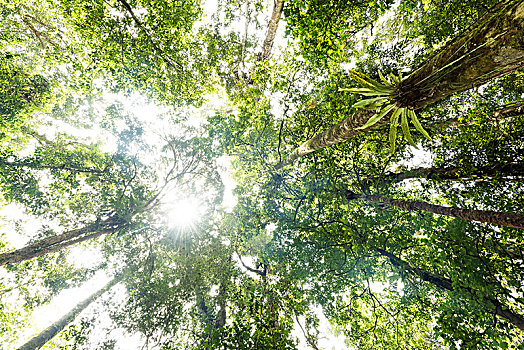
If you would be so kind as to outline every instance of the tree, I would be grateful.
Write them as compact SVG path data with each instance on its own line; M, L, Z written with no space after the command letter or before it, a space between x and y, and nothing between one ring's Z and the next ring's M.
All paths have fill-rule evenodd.
M68 246L75 244L107 234L113 233L119 230L127 228L128 224L124 221L114 218L110 218L100 222L96 222L83 228L68 231L64 233L39 240L24 247L8 253L4 253L0 254L0 265L13 264L38 257L53 252L55 252Z
M441 289L452 291L458 287L453 286L453 281L447 278L433 274L429 272L419 268L411 266L409 264L390 253L381 249L377 249L377 252L389 258L393 265L398 266L415 275L421 279L434 285ZM519 329L524 330L524 316L515 313L511 310L503 306L498 300L486 299L479 302L487 302L489 307L493 308L493 313L508 320L511 323L518 327ZM474 295L479 293L466 287L466 288L470 294Z
M409 201L396 199L375 195L369 195L365 194L359 195L348 191L344 191L344 196L349 200L360 198L373 202L381 204L385 204L409 211L419 210L442 215L450 216L467 220L474 221L484 222L518 228L524 228L524 215L513 213L496 212L484 210L475 210L452 207L448 207L415 201Z
M120 281L120 278L114 278L100 289L78 304L64 316L40 333L32 338L18 349L21 350L39 349L60 332L80 314L85 309Z
M16 64L15 55L3 53L0 57L2 61L0 68L0 89L1 93L0 97L2 101L0 107L0 128L3 137L6 130L15 130L21 126L25 117L22 117L36 108L43 105L50 89L50 82L44 77L37 74L31 74Z
M417 110L442 99L454 93L480 86L491 80L501 76L521 67L523 54L522 50L518 43L523 34L523 25L520 15L523 5L521 1L504 1L495 6L464 33L450 41L442 48L434 53L416 70L409 76L398 84L392 97L392 101L401 107L407 107L412 110ZM298 158L325 147L344 141L361 133L370 128L374 128L387 124L388 120L384 118L376 122L373 126L362 128L375 114L372 110L359 110L339 123L307 141L291 152L287 158L274 167L278 169L290 164Z
M28 100L8 84L1 90L18 101L11 110L28 122L6 120L0 142L0 205L15 205L43 225L36 233L26 233L25 220L10 220L0 237L1 287L0 333L10 340L35 306L46 302L67 286L77 285L97 271L122 270L123 266L135 272L124 277L126 290L118 299L106 300L104 310L111 320L106 326L86 318L62 335L75 348L110 348L118 344L112 328L134 335L145 348L298 348L295 332L301 330L310 348L322 348L324 315L351 348L370 349L456 348L519 348L524 340L521 321L524 314L522 214L524 210L522 98L524 91L521 0L381 1L277 1L265 5L260 1L219 1L211 11L199 1L146 2L131 0L109 0L80 3L70 0L0 1L0 50L8 57L5 76L32 93ZM291 146L310 139L311 149L344 140L300 160L300 166L283 168ZM183 226L172 222L172 207L181 212L179 199L188 206L194 196L203 208L191 208L202 216ZM70 257L80 249L95 251L101 258L86 268ZM221 204L231 183L228 175L234 176L236 207L226 209ZM423 126L433 138L409 133L408 115L420 132ZM31 79L39 77L49 86L38 93ZM390 112L394 112L389 136L382 131ZM31 240L19 250L14 232ZM90 129L101 130L94 140L82 136ZM277 42L277 31L284 32L284 42ZM205 108L199 108L208 96L213 101ZM359 97L372 94L376 104ZM232 163L221 170L225 155ZM217 92L221 102L208 95Z

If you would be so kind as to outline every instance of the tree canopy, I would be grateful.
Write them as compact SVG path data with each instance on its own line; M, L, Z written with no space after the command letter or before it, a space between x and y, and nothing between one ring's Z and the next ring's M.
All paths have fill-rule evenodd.
M10 349L524 349L524 1L516 0L282 1L21 0L0 2L0 343ZM71 305L67 311L44 311L57 304Z

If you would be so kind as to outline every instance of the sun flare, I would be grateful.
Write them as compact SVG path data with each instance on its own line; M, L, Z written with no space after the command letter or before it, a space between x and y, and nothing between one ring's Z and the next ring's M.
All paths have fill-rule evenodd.
M192 226L196 223L203 213L204 209L203 205L197 200L192 198L186 198L178 201L173 205L168 212L168 223L170 227L175 228L187 228Z

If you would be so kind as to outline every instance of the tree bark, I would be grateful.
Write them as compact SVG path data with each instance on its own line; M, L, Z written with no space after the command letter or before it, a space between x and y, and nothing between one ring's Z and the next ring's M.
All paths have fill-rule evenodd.
M458 167L434 168L426 168L422 167L398 173L389 173L382 177L370 178L363 179L363 183L364 187L369 187L372 183L377 182L396 183L408 179L421 178L434 180L449 181L471 180L472 181L488 181L495 179L502 181L524 181L524 165L515 163L495 165L477 167L470 170Z
M423 65L404 80L397 87L395 100L399 106L406 107L416 110L440 100L454 93L480 86L494 79L524 66L524 0L510 0L501 2L492 8L463 34L455 38L425 61ZM374 115L373 111L360 110L333 126L315 136L293 151L288 158L275 165L276 170L292 163L298 158L321 149L344 141L368 130L385 125L389 122L389 118L383 118L371 127L364 129L355 129L362 126Z
M375 248L375 251L384 256L388 257L393 265L401 268L408 272L417 276L422 280L432 284L443 290L454 291L455 289L451 280L419 268L411 266L408 262L402 260L396 256L382 249ZM524 331L524 317L521 315L514 312L503 305L500 301L485 296L484 301L493 305L492 311L498 316L504 318L512 324L519 328L522 331ZM482 293L475 291L468 287L462 287L473 295L482 295Z
M278 26L278 25L283 8L284 0L276 0L273 10L266 37L263 44L263 50L258 59L260 61L265 61L269 58Z
M18 350L34 350L39 349L43 346L57 334L60 332L69 324L86 308L103 294L120 281L120 278L114 278L101 289L96 292L80 303L65 315L50 326L21 346Z
M308 154L316 151L347 140L348 139L356 136L364 131L356 128L363 126L374 114L374 111L364 110L360 110L335 125L309 139L297 148L291 152L289 156L285 159L276 164L274 168L277 170L293 163L295 160ZM384 118L368 129L364 130L368 130L387 124L390 119Z
M218 311L214 327L215 329L219 329L224 327L226 323L227 312L226 309L226 295L227 289L226 281L222 281L219 286L219 292L217 298L218 303L219 307L219 311Z
M57 251L63 248L86 240L95 238L105 234L111 233L122 226L122 224L113 218L109 218L99 223L94 223L81 228L68 231L62 234L45 238L32 243L24 247L11 252L0 254L0 266L7 264L13 264L32 259L46 254L52 252Z
M511 120L511 118L524 114L524 101L520 100L518 101L514 101L499 107L491 116L487 116L489 120L497 121L506 120ZM441 122L439 122L433 125L429 125L430 129L434 130L438 133L443 133L446 129L451 128L456 128L460 126L467 126L474 125L476 121L470 120L464 122L457 117Z
M397 100L401 105L418 109L442 99L454 93L464 91L474 87L480 86L493 79L499 77L524 66L524 2L520 0L511 0L498 3L465 32L446 45L426 60L424 64L407 78L401 82L397 90L398 95Z
M494 117L497 119L505 119L505 118L518 116L524 114L524 101L514 101L516 102L508 103L509 104L503 106L494 113Z
M506 226L515 228L524 229L524 215L515 213L497 212L496 211L465 209L456 207L449 207L431 204L426 202L402 200L374 195L364 195L364 194L359 197L371 202L380 203L384 203L408 211L422 211L463 219L469 221L485 222L497 225ZM345 198L351 199L355 199L356 194L348 193Z

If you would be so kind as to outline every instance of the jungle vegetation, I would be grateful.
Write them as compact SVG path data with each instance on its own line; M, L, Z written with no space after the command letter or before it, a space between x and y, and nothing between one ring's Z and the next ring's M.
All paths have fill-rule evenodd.
M524 349L524 0L460 0L242 0L90 0L0 0L0 349L496 349ZM52 315L44 328L34 320L43 307L60 299L69 290L85 291L87 297L73 296L75 306L63 315Z

